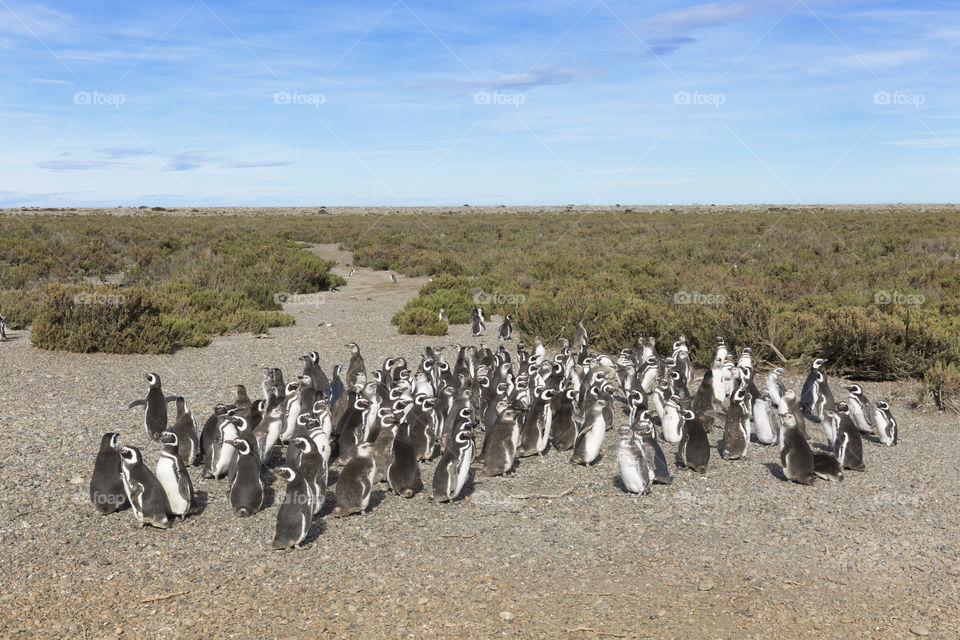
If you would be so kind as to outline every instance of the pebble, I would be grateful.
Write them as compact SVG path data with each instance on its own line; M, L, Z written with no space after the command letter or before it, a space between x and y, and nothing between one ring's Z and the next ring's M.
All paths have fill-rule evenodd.
M698 585L698 591L709 591L714 589L715 585L712 581L708 580L703 580Z
M515 616L512 612L508 611L501 611L499 615L502 620L508 622L513 620Z
M917 625L910 628L911 633L917 636L927 636L931 633L927 628L921 625Z

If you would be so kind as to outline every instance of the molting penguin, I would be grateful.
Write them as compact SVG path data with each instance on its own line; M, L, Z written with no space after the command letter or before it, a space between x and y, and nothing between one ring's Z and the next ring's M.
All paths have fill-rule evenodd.
M785 368L777 368L770 372L766 379L766 386L769 396L771 405L775 408L779 408L779 404L785 390L784 386L781 380L782 375L787 372Z
M630 427L625 425L620 428L620 436L617 455L619 472L623 487L627 492L637 494L650 494L652 480L642 449L637 442L636 435Z
M356 448L353 456L342 469L336 485L336 504L332 512L335 517L342 517L357 513L363 513L368 507L376 469L373 454L373 445L369 443L361 443Z
M145 399L132 402L128 407L145 406L144 427L149 437L154 440L159 440L159 435L167 429L167 410L166 403L173 398L165 398L162 391L160 375L154 373L147 373L144 377L148 381L149 389Z
M177 416L172 431L176 434L178 442L178 453L184 465L193 465L199 453L199 438L197 422L182 396L177 396L176 401L176 408Z
M163 488L169 504L169 513L182 518L195 511L197 506L193 486L187 470L179 453L179 440L176 433L166 432L160 436L163 447L156 466L156 476Z
M520 427L518 423L515 410L509 407L500 413L498 420L487 435L483 445L483 467L480 475L490 477L504 474L510 471L513 466L520 435Z
M238 455L236 470L231 480L229 488L230 503L235 513L241 517L248 517L253 515L261 509L264 497L264 486L260 476L262 466L258 455L246 440L237 438L229 443L235 448Z
M123 479L121 473L121 460L117 447L117 440L120 434L109 432L103 435L98 453L95 460L94 469L89 488L90 500L99 513L106 515L117 511L124 504L126 497Z
M354 342L346 343L346 347L350 350L351 354L347 369L345 384L348 389L353 388L358 384L366 384L367 373L363 357L361 356L359 346Z
M481 307L474 306L472 313L472 335L475 337L481 336L485 330L484 313Z
M642 418L637 424L635 431L637 442L643 451L648 470L653 481L662 484L672 484L672 479L664 453L657 440L652 423L649 419L649 412L645 411L641 413ZM681 434L683 422L688 414L692 414L688 411L684 411L681 415Z
M710 455L710 444L705 430L699 418L690 410L684 412L683 431L678 448L678 456L680 463L684 466L700 473L706 473Z
M801 484L812 485L816 478L814 471L814 457L810 446L798 427L797 421L793 413L788 412L782 416L784 423L780 433L780 457L784 474L787 479Z
M143 462L142 454L138 448L130 446L120 448L121 466L121 475L123 480L125 493L131 505L133 513L141 527L148 525L165 529L169 527L168 515L169 505L164 489L157 478Z
M814 473L818 478L829 481L843 481L843 473L841 464L833 454L824 452L816 452L813 454L814 468Z
M753 414L756 437L758 442L765 445L770 445L778 441L779 423L780 419L779 414L773 405L770 396L769 391L766 389L760 392L760 397L755 400L753 407Z
M862 439L848 412L848 404L839 401L833 410L826 410L823 424L829 444L840 463L842 468L859 471L865 471L866 469L863 459Z
M313 506L317 500L310 485L298 471L288 466L280 466L275 470L278 476L287 482L285 494L278 512L274 539L272 544L273 549L280 550L294 547L298 548L307 535L311 527L313 512Z
M577 393L576 389L570 387L555 396L556 408L552 421L553 441L553 447L558 451L566 451L574 447L577 434L577 427L574 420Z
M422 485L417 452L410 436L410 428L408 423L401 423L397 431L393 445L393 451L386 474L388 483L395 493L405 498L411 498Z
M723 436L720 444L721 456L729 460L745 457L750 439L750 420L747 396L745 387L741 385L737 387L732 396L730 406L725 419Z

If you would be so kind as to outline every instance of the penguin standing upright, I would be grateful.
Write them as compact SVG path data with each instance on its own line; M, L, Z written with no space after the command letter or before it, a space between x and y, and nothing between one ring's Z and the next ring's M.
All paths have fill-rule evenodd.
M779 409L779 404L784 393L785 389L781 379L782 375L787 371L783 368L777 368L770 372L766 379L766 385L770 400L771 405L775 408Z
M123 480L125 493L130 503L135 517L141 527L148 525L165 529L169 527L168 514L170 508L164 488L156 477L144 463L141 451L137 447L125 446L120 449L121 465L121 475Z
M826 376L821 367L828 361L822 358L817 358L813 362L809 373L802 388L799 406L805 416L818 423L822 422L825 409L833 410L834 400Z
M866 469L863 459L863 449L861 435L850 417L847 403L838 402L833 410L825 410L826 418L823 423L824 429L830 446L843 468L858 471L865 471Z
M336 486L336 503L332 513L336 517L342 517L357 513L363 513L368 507L373 484L373 480L376 470L373 454L373 445L369 443L361 443L356 448L353 456L341 470Z
M182 396L177 396L176 401L176 417L172 432L176 434L179 445L178 454L185 465L189 466L193 465L199 453L199 438L197 422Z
M333 366L332 375L333 377L330 384L329 405L332 412L344 391L345 387L340 375L342 370L342 365L337 364Z
M170 513L181 518L194 511L197 506L193 486L185 465L179 452L179 438L175 432L166 432L160 435L163 446L156 467L156 476L162 486L167 497Z
M663 450L657 440L653 425L649 418L649 412L644 412L644 419L638 422L635 432L638 443L642 449L649 474L654 482L662 484L672 484L672 479ZM681 435L683 422L693 414L689 411L684 411L681 415Z
M693 399L691 408L701 422L701 427L706 431L713 427L714 420L712 413L715 409L714 399L715 400L713 385L713 373L712 369L708 367L705 372L699 388Z
M127 409L139 406L145 406L144 427L149 437L153 440L159 440L160 434L166 430L168 417L166 403L174 398L165 398L162 391L160 375L154 373L148 373L144 376L150 386L145 399L131 402Z
M364 360L360 352L358 345L354 342L346 343L346 347L350 350L351 354L350 360L348 364L345 383L347 389L352 389L358 384L366 384L367 373Z
M280 550L295 547L300 548L300 544L306 537L311 527L313 515L313 506L317 500L310 485L299 471L287 466L280 466L275 471L279 477L287 482L286 491L277 515L275 534L272 544L273 549Z
M812 485L816 478L814 471L814 456L809 444L799 429L796 418L791 412L783 414L784 425L780 432L780 456L784 474L787 479L801 484Z
M503 340L512 340L512 318L510 314L506 314L502 323L499 330L499 337Z
M574 342L573 340L572 351L574 353L579 353L588 346L588 335L581 318L576 324Z
M481 307L474 306L472 313L472 335L475 337L481 336L485 329L484 313Z
M652 478L648 471L642 448L638 444L636 435L629 425L625 425L620 428L620 436L617 453L618 467L622 485L627 492L635 494L649 494L651 490Z
M323 505L326 494L327 473L326 462L312 438L301 436L296 436L291 440L290 448L296 452L292 464L287 465L296 469L310 486L312 494L315 500L312 506L312 514L319 513Z
M445 310L443 307L440 307L438 315L438 320L443 322L449 325L450 323L449 319Z
M852 384L845 387L849 394L847 402L849 409L849 413L858 430L862 433L871 434L875 433L876 427L875 421L876 415L876 411L873 403L858 384Z
M470 466L475 456L475 443L472 429L468 424L455 434L444 451L436 468L432 483L433 494L428 498L432 501L446 502L455 500L461 492L469 476Z
M252 402L249 396L245 385L241 384L233 385L235 390L235 398L233 403L237 410L236 415L249 419L251 415L252 407Z
M889 403L885 401L878 401L875 405L875 418L874 423L877 434L882 444L886 446L893 446L898 444L898 433L897 422L892 413Z
M765 389L760 392L760 397L754 401L753 410L753 414L755 431L758 442L765 445L769 445L778 441L779 425L779 414L773 404L768 390Z
M419 489L422 483L417 453L410 435L410 425L405 422L399 425L393 444L393 451L386 474L389 485L397 495L406 498L412 497Z
M500 415L496 423L486 436L483 446L483 466L481 474L488 477L502 475L510 471L514 464L517 447L519 443L520 429L515 410L507 407ZM449 448L449 443L445 450Z
M264 486L260 476L262 467L259 457L247 440L236 438L229 443L235 448L238 455L236 470L231 479L229 490L230 503L235 513L241 517L249 517L258 512L262 506L264 497Z
M121 460L117 447L117 441L119 434L112 432L107 432L102 437L99 451L96 457L89 490L90 500L99 513L106 515L114 512L121 508L126 499L123 479L121 473Z
M602 445L603 437L606 430L606 423L603 416L603 411L606 401L602 399L597 399L586 412L583 422L579 429L570 462L574 464L591 465L599 459Z
M571 387L558 394L554 398L556 406L552 422L553 440L553 447L558 451L566 451L573 448L576 440L577 430L574 418L576 409L577 390Z
M705 430L698 416L691 411L685 411L682 428L683 430L680 442L678 446L678 457L682 465L702 474L706 472L708 466L710 454L710 444Z
M722 456L727 460L745 457L750 439L750 422L747 395L745 386L738 386L731 397L731 404L726 416L723 435L720 445Z

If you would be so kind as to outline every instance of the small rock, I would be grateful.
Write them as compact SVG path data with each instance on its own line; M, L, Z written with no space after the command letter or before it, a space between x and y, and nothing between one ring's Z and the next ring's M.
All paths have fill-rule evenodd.
M698 585L698 591L710 591L715 587L714 583L710 580L703 580Z
M514 619L514 614L508 611L501 611L499 615L502 620L506 622L508 622Z
M69 480L70 484L77 485L81 484L85 481L84 480L81 476L77 475L73 475Z
M357 608L356 606L351 604L352 605L348 605L347 610L350 613L355 613L357 612Z
M925 627L921 625L917 625L910 628L911 633L917 636L926 636L930 634L930 631Z

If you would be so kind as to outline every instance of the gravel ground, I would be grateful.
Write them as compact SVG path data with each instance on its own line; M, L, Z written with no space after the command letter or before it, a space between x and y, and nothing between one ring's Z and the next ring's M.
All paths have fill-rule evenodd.
M912 385L863 385L873 398L891 392L901 427L901 444L893 449L865 440L866 473L848 472L844 481L804 487L781 480L777 448L752 445L744 461L723 461L715 450L704 478L673 466L674 446L663 444L675 478L672 486L656 486L653 495L635 498L616 488L615 432L607 432L603 459L591 469L568 464L568 454L523 459L510 477L476 478L463 499L452 504L429 504L423 492L405 501L381 485L366 516L331 518L332 492L305 549L284 553L271 551L277 504L246 520L232 515L224 481L202 480L193 468L195 488L207 495L203 512L167 530L137 529L130 511L99 517L87 500L88 482L103 432L120 431L122 442L140 446L153 468L159 447L145 439L139 411L124 406L145 393L144 371L159 372L167 394L184 394L202 423L214 403L232 399L231 383L259 390L260 365L282 366L287 378L300 371L296 357L308 350L320 350L327 373L334 362L347 363L346 341L357 340L369 365L395 353L414 360L427 344L471 343L468 326L457 326L443 339L397 336L388 318L424 281L359 270L341 291L298 298L287 306L298 323L261 337L245 335L218 338L206 349L184 349L171 356L78 355L34 350L25 330L0 346L0 492L0 637L463 637L674 637L958 637L960 583L957 418L907 407ZM348 272L349 254L341 254L338 273ZM423 466L425 482L432 478L434 463ZM283 483L266 475L282 497Z

